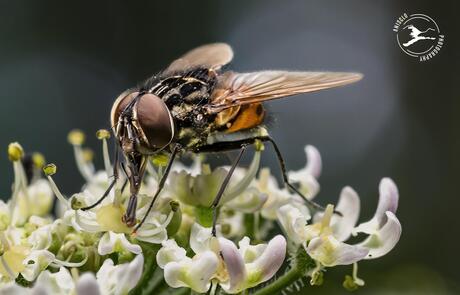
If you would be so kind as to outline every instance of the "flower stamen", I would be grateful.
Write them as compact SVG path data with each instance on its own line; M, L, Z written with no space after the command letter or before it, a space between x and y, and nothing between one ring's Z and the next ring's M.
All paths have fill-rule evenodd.
M94 168L91 162L85 160L84 150L83 152L82 145L85 140L85 134L80 130L75 129L71 131L68 135L68 139L69 143L73 145L75 159L76 161L77 167L84 179L88 182L90 182L94 173Z
M97 138L102 141L102 148L104 164L105 170L107 174L108 177L110 177L112 169L108 148L108 143L107 141L110 137L110 132L105 129L101 129L96 132L96 134Z
M70 206L69 202L62 194L58 188L52 177L56 172L57 170L56 164L51 163L46 165L42 168L50 184L51 188L58 199L62 205L64 205L66 209L70 208Z

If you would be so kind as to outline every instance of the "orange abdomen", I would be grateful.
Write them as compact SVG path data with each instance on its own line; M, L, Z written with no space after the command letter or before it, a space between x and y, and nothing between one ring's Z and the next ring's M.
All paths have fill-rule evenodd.
M265 111L261 103L255 103L239 107L237 114L233 116L232 120L226 123L226 128L227 126L226 132L234 132L242 130L247 129L253 128L259 125L263 122L265 115Z

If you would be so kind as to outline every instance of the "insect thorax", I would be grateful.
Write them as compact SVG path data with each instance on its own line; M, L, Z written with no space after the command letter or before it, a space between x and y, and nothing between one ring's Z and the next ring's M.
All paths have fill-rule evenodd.
M165 76L159 75L147 81L141 88L160 97L165 103L170 111L175 123L176 131L176 136L175 140L180 143L185 147L189 147L199 145L205 143L208 135L211 131L215 116L207 114L203 106L209 103L210 97L216 83L216 72L205 68L198 68L186 71Z

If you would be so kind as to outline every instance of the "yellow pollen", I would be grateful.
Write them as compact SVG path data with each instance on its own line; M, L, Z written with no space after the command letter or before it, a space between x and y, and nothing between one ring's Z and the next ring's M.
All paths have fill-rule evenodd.
M104 139L109 139L110 137L110 132L108 130L104 129L101 129L96 132L96 137L101 140Z
M84 143L85 139L85 135L81 130L75 129L71 131L70 131L68 135L68 142L73 145L81 145Z
M24 153L24 151L22 147L19 143L15 142L11 143L10 143L8 147L8 156L10 161L18 161L23 157Z

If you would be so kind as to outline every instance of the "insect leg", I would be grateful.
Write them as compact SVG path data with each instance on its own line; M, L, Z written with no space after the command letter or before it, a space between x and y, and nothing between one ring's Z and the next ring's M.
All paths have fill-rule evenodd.
M295 186L290 183L288 178L284 159L279 148L275 142L272 137L267 137L265 140L269 141L272 145L275 151L281 170L284 183L286 186L297 194L304 199L308 206L314 209L323 211L326 209L325 208L313 201L306 198Z
M126 168L123 162L121 162L121 167L124 172L124 173L126 177L126 178L121 188L121 193L123 193L127 185L129 180L129 176L127 172Z
M115 144L114 160L113 171L113 179L106 191L104 193L96 202L89 206L80 209L85 211L93 208L100 204L108 195L115 185L118 179L118 173L119 157L118 144Z
M219 190L211 206L213 213L212 236L216 236L217 211L217 208L225 190L235 169L239 162L246 148L246 145L242 145L240 152L237 157L234 161L231 168L230 169L221 185Z
M141 184L143 175L145 171L145 166L146 162L145 157L138 155L129 155L128 158L129 163L129 167L131 171L129 178L130 188L130 196L125 214L123 215L122 220L126 225L130 227L135 225L136 221L137 197Z
M169 160L166 168L159 182L157 190L151 202L147 211L139 224L134 228L133 233L135 233L143 224L144 223L153 207L153 206L161 191L167 179L168 175L170 171L175 158L177 154L180 149L180 145L176 144L174 147Z
M131 190L130 188L131 194L128 203L126 211L122 218L122 220L126 225L130 227L134 225L136 221L137 196L137 193L141 184L136 181L138 180L134 180L135 175L131 175L130 178Z

